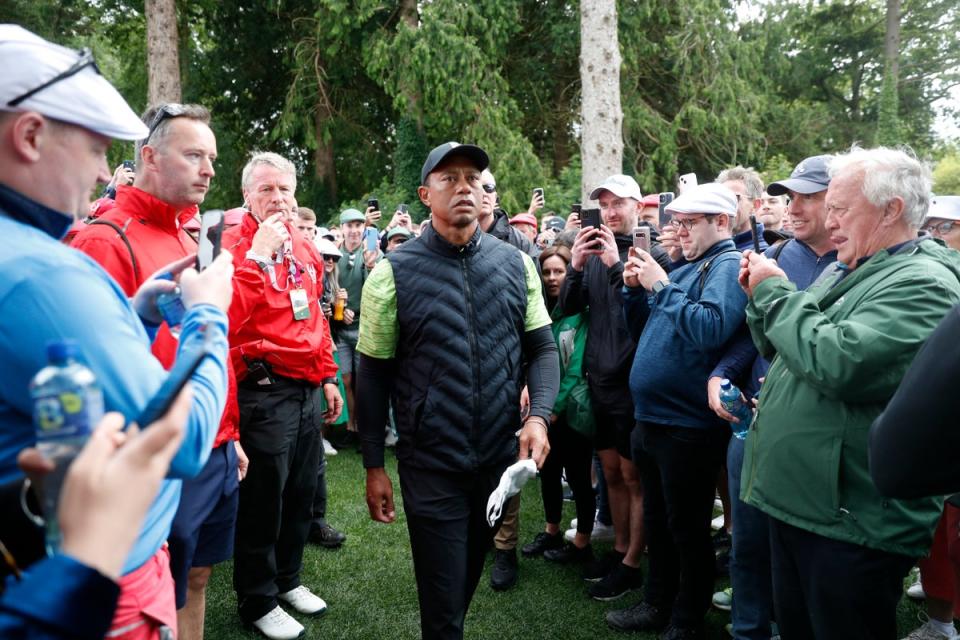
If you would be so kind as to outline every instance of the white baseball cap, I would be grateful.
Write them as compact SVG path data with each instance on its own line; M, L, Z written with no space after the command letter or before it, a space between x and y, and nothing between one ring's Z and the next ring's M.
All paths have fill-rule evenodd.
M931 204L926 218L936 218L948 220L960 220L960 196L933 196L931 200Z
M719 183L707 183L690 188L671 202L665 209L667 213L696 214L705 214L709 215L726 214L735 218L737 211L737 201L736 194L727 187Z
M34 111L52 119L78 125L107 137L125 140L139 140L148 136L148 129L115 88L100 73L90 51L79 52L47 41L17 25L4 23L0 27L0 69L4 69L0 81L0 111Z
M643 197L639 186L633 178L627 175L621 174L617 174L609 177L600 185L593 190L590 194L590 199L593 200L597 199L602 191L606 190L612 193L619 198L631 198L640 201Z

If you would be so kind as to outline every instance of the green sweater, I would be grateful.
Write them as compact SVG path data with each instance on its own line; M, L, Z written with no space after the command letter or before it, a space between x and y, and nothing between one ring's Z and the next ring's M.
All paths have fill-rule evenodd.
M809 289L799 292L787 279L771 278L758 285L747 308L748 324L761 355L773 359L761 391L758 411L747 440L741 482L741 498L781 521L825 537L916 558L927 553L942 507L942 498L895 500L880 496L869 475L867 449L869 427L892 396L917 351L942 318L960 299L960 254L931 239L908 242L892 255L883 249L844 278L839 271L829 272Z
M582 366L587 330L586 312L580 313L565 317L560 316L559 307L554 308L552 329L558 348L560 360L561 379L558 394L554 404L552 413L560 417L567 408L570 392L585 379Z

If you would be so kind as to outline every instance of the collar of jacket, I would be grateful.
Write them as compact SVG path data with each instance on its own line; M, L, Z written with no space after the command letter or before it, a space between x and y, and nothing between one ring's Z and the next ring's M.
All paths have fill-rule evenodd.
M493 211L493 217L494 221L487 233L502 241L507 241L510 229L509 218L505 211L499 208L495 208Z
M116 206L143 222L170 233L177 233L183 225L197 215L199 209L196 204L182 209L178 209L152 195L136 187L124 185L117 187Z
M43 205L0 183L0 213L18 222L34 227L58 240L63 238L74 222L74 217Z
M425 230L421 237L422 242L430 249L443 255L447 255L453 257L458 257L465 254L469 256L474 254L480 249L483 234L478 223L473 234L469 241L463 245L454 245L441 236L433 227L432 222Z

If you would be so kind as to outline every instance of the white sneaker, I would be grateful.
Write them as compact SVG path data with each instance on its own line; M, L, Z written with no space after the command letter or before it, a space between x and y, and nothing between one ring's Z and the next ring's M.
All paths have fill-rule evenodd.
M252 626L263 635L270 640L294 640L301 637L305 634L305 630L303 626L288 614L280 607L280 606L279 605L265 615L252 623Z
M395 447L398 441L398 437L391 429L387 429L385 436L385 441L384 443L386 447Z
M327 606L324 600L310 591L307 587L300 585L294 589L284 593L278 594L278 599L290 605L293 609L302 614L313 616L320 616L326 613Z
M570 520L569 528L574 529L576 529L578 521L578 518L574 518Z
M923 625L915 629L907 636L902 640L954 640L958 637L955 628L952 634L948 635L936 628L930 619Z
M712 519L711 523L711 527L715 532L723 528L724 522L724 518L722 514Z
M323 438L322 441L324 452L326 456L335 456L338 452L336 448L325 438Z
M595 520L590 539L592 543L599 543L612 542L616 539L613 526L603 524ZM571 523L572 527L564 533L564 540L572 543L577 532L576 523Z
M916 579L906 590L906 595L910 598L916 600L925 600L926 596L920 578L919 572L917 572Z

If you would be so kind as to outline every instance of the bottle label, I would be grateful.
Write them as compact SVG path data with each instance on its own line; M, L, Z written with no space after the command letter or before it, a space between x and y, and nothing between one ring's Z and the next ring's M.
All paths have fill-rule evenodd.
M102 394L97 390L82 392L64 392L36 397L34 403L34 419L38 441L46 441L69 437L88 435L102 416L104 411Z

